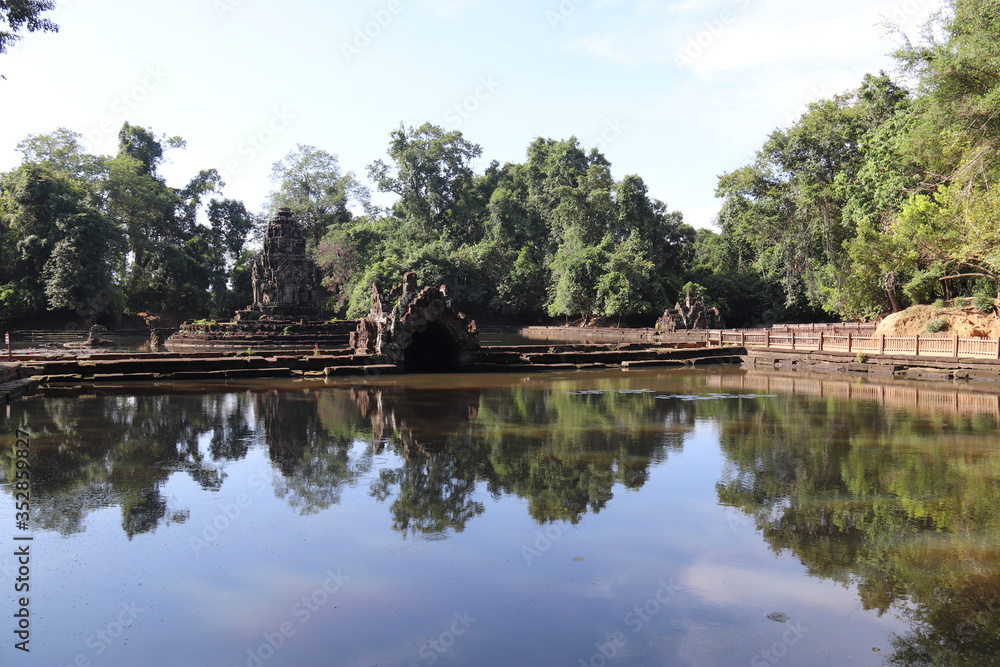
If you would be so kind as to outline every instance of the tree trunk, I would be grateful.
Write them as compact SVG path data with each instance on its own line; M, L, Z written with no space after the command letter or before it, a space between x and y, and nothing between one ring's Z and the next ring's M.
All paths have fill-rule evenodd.
M896 294L894 289L888 289L886 293L890 301L893 313L897 313L902 311L903 309L902 305L899 300L898 296Z

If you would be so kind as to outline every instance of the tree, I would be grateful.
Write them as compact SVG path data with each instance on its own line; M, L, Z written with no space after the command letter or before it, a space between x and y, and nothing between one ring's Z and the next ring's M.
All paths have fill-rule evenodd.
M377 159L369 168L369 175L381 191L395 194L400 198L395 207L398 216L415 223L426 232L447 235L458 240L469 240L475 225L466 204L475 179L471 161L482 154L481 147L466 140L458 130L446 132L438 126L426 123L415 129L402 126L390 133L391 140L388 154L395 167Z
M307 239L315 247L332 226L342 227L350 223L353 217L350 207L352 203L359 204L367 208L370 204L368 189L360 184L353 172L342 173L337 156L311 146L299 144L297 149L272 166L271 179L278 183L278 189L270 194L269 208L274 212L281 207L290 208L301 226Z
M58 32L59 26L47 18L40 17L42 13L54 9L55 3L51 0L0 0L0 54L6 53L9 46L22 38L17 33L23 29L29 32Z
M45 310L45 306L54 309L74 309L88 321L109 308L116 296L113 272L120 256L120 235L117 227L94 207L84 188L66 175L41 164L26 164L5 177L2 184L3 196L0 200L0 210L8 232L16 241L9 275L0 277L7 282L7 294L2 305L8 317L18 317Z
M64 128L59 128L53 132L46 134L29 135L16 146L22 156L23 162L43 165L55 171L66 173L79 182L87 184L94 190L99 189L101 180L107 177L107 159L102 156L96 156L85 153L80 141L82 135Z
M109 310L116 300L117 290L112 269L118 262L123 244L123 240L119 228L98 211L86 211L59 219L57 224L63 236L55 245L43 269L48 306L53 309L73 309L84 318L86 324L92 323L96 316Z
M919 79L922 95L915 108L915 119L907 141L908 154L926 167L923 187L905 204L906 233L917 233L922 240L922 252L939 257L921 257L926 261L936 261L946 269L940 279L946 282L946 293L953 293L952 282L979 278L991 282L994 294L1000 286L1000 254L996 249L1000 241L996 213L1000 198L996 185L1000 172L1000 0L950 0L950 12L940 14L925 33L931 36L922 44L907 43L896 55ZM930 243L935 226L949 229L943 243Z
M716 195L724 199L719 221L728 247L735 256L739 271L754 270L767 281L779 281L786 295L786 306L791 313L816 316L819 308L831 315L851 315L872 310L867 306L859 310L851 302L866 290L886 297L886 292L875 285L862 265L856 272L853 263L865 260L850 248L860 223L875 225L876 218L892 214L900 198L890 192L890 185L901 185L909 175L896 169L905 161L893 159L892 136L881 129L905 114L908 94L885 75L866 76L859 89L811 104L797 122L788 128L773 131L753 163L720 177Z

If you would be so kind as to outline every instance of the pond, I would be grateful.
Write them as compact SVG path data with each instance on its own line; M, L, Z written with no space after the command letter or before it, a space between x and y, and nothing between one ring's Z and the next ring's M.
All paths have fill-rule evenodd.
M0 595L4 664L161 666L462 665L770 665L989 664L1000 649L1000 398L995 391L760 373L722 367L704 370L477 376L431 375L316 382L133 385L82 395L49 394L16 401L0 421L0 460L4 474L0 506ZM18 428L27 434L31 497L26 526L17 527Z

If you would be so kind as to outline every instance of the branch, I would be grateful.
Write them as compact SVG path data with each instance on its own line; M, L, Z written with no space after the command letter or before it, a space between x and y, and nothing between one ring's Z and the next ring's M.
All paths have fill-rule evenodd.
M939 281L943 281L962 278L975 277L981 277L990 279L996 281L998 278L998 276L994 274L982 273L965 273L963 274L959 274L947 276L939 278Z

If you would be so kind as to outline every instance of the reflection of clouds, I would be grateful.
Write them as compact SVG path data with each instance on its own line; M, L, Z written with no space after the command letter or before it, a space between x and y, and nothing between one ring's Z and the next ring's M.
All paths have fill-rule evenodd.
M740 605L763 609L765 613L773 611L770 607L777 603L785 607L800 605L847 613L858 609L858 596L853 587L844 587L828 581L813 579L804 579L801 571L796 568L783 573L731 566L700 564L685 569L679 578L681 586L708 603L727 606Z

